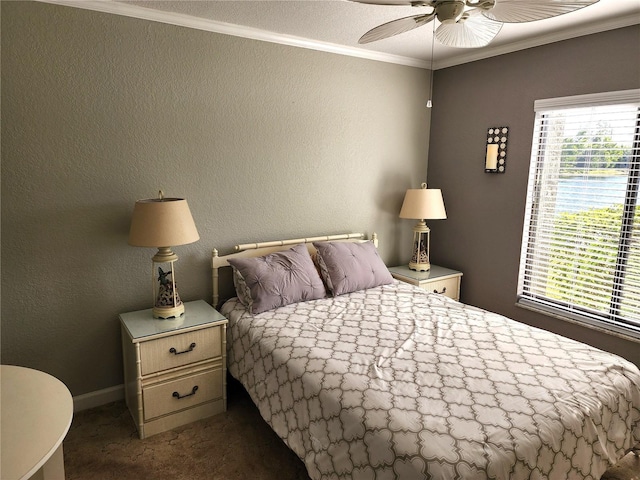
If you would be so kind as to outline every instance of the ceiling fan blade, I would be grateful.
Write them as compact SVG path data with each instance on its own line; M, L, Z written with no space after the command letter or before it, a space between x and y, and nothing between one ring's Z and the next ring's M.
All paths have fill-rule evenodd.
M540 20L550 18L574 11L598 2L598 0L496 0L494 7L488 10L483 11L483 15L489 19L505 23L519 23Z
M435 36L438 41L444 45L457 48L479 48L487 45L492 41L502 28L502 23L496 22L488 19L481 15L479 10L473 10L468 12L456 23L443 23L436 29Z
M364 44L394 36L414 29L424 25L431 21L435 18L435 12L428 14L424 14L401 18L378 26L365 33L358 41L359 44Z

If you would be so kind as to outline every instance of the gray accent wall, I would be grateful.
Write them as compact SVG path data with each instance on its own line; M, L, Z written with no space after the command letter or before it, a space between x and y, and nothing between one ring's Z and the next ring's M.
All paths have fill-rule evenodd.
M429 187L442 189L448 216L446 220L428 222L431 227L432 262L464 271L461 293L462 301L581 341L621 355L640 365L640 344L618 338L560 320L516 307L516 293L534 120L534 101L538 99L640 88L640 25L556 43L437 71L434 77L434 94L428 175ZM484 174L484 160L487 129L493 126L509 126L506 174Z
M136 199L154 197L161 188L166 195L187 198L201 238L197 243L174 248L179 257L176 277L183 300L211 299L210 254L214 247L227 254L236 243L362 231L379 233L381 255L389 265L409 256L413 222L397 218L406 188L417 187L426 177L430 112L425 108L430 71L223 35L120 16L43 3L2 1L2 134L1 195L2 247L1 362L41 369L63 380L75 396L122 384L123 380L118 313L151 307L151 249L127 246L130 216Z

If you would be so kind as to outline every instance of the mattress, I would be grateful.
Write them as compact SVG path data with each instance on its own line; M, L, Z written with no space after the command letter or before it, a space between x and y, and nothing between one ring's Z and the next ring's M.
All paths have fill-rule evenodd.
M312 479L597 479L629 449L640 441L640 372L635 365L615 355L400 282L335 297L296 303L252 316L236 298L225 303L221 312L229 319L227 346L229 372L244 385L266 422L304 462Z

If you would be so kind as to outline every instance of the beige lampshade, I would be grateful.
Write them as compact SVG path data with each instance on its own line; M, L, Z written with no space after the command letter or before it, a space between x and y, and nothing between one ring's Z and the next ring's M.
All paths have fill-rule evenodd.
M199 235L186 200L179 198L158 198L137 201L134 208L128 242L131 246L148 247L167 247L188 244L199 240Z
M410 219L447 219L442 194L440 189L427 189L424 182L421 189L407 189L399 217Z

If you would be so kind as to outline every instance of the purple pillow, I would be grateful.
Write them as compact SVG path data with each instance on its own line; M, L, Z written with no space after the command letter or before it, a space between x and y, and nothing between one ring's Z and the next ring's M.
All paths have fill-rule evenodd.
M318 261L323 278L334 296L392 283L393 278L379 255L375 246L372 242L363 242L359 243L349 242L318 242L313 244L318 252Z
M326 291L305 244L300 244L288 250L274 253L260 257L228 259L228 261L242 276L250 292L251 299L250 312L256 314L282 306L297 302L322 298L326 296Z

